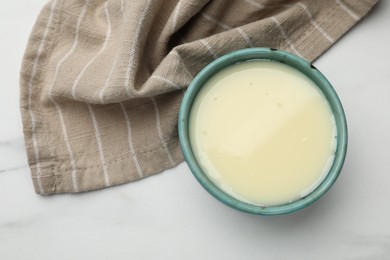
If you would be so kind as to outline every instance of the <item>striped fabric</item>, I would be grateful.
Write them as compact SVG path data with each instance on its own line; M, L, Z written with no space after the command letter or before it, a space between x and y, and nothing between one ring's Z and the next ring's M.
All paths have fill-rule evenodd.
M251 47L271 47L286 50L311 61L317 58L370 10L377 0L304 0L298 1L272 0L145 0L135 1L113 0L53 0L45 6L34 27L28 43L21 71L21 108L28 159L36 192L44 195L56 193L88 191L134 181L160 172L175 166L183 160L177 136L177 124L178 110L184 91L194 76L207 64L224 54L234 50Z

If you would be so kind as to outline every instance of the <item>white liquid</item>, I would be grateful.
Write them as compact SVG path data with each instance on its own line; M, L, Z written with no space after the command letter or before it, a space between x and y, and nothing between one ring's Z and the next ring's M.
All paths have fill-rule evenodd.
M222 190L242 201L258 205L276 205L290 202L305 196L314 190L326 176L332 164L336 147L336 128L331 108L322 93L312 81L299 71L281 63L261 60L236 64L226 68L214 75L202 88L193 104L190 116L190 142L196 158L205 174Z

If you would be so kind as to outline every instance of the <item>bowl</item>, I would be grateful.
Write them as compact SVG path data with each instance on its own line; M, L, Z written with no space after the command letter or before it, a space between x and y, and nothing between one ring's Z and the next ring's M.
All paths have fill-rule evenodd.
M191 83L183 98L180 108L178 123L178 130L181 147L185 160L194 176L197 180L210 194L223 203L235 209L249 213L263 215L279 215L293 213L306 207L316 201L327 192L334 183L338 177L342 168L345 159L347 148L347 138L348 140L346 117L341 103L333 87L320 71L307 61L290 53L272 48L248 48L229 53L217 59L208 65L198 73ZM203 171L195 158L191 145L189 135L189 119L192 105L198 93L205 83L216 73L228 66L251 60L265 60L279 62L286 64L300 71L313 81L323 93L329 104L333 113L337 129L337 145L332 166L324 179L317 188L307 195L299 199L282 205L262 206L247 203L239 200L224 192L213 183Z

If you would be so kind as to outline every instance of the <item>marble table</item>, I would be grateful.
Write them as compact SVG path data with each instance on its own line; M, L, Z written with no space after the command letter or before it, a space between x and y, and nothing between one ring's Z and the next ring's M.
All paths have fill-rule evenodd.
M386 51L390 45L390 1L383 0L368 17L344 37L314 63L331 81L343 102L348 119L350 140L347 159L342 174L330 192L314 205L296 214L278 217L261 217L238 212L223 205L207 194L195 180L184 162L174 169L138 182L103 190L76 195L71 194L42 197L34 193L25 153L19 109L19 87L18 83L20 63L31 27L46 0L16 0L3 2L0 11L0 67L2 82L0 90L0 259L226 259L390 259L390 54Z

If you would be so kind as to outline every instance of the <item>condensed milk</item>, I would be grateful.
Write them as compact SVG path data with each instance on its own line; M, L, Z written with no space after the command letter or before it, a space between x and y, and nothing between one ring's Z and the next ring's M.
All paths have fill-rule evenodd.
M337 144L337 131L333 113L327 100L317 85L301 72L280 62L263 60L252 60L228 66L211 77L200 90L195 99L191 109L189 121L189 134L192 151L202 170L215 185L226 193L246 203L263 206L280 205L294 201L305 196L314 190L326 176L333 163Z

